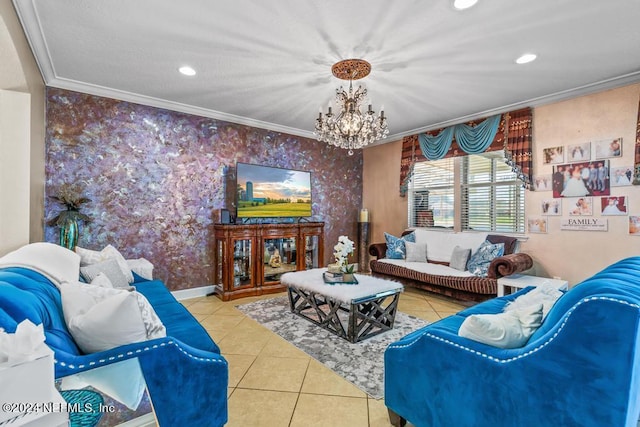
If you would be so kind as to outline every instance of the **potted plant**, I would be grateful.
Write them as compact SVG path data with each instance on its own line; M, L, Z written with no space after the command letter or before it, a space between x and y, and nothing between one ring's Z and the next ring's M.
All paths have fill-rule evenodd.
M348 257L353 254L355 247L354 242L349 239L348 236L339 236L338 242L334 247L334 258L338 267L343 274L343 282L351 282L354 278L353 274L354 270L354 265L348 263Z
M78 240L79 232L78 223L83 221L88 224L91 220L88 216L78 211L82 205L91 200L81 195L82 191L79 187L75 185L63 184L59 189L57 194L50 197L55 201L65 206L66 210L61 211L54 217L47 222L47 225L60 227L60 245L69 249L74 250Z

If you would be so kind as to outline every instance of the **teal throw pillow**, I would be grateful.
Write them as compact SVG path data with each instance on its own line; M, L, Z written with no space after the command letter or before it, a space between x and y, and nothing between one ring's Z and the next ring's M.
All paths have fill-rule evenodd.
M468 271L479 277L486 277L488 272L488 268L491 262L496 258L504 254L504 243L493 244L486 240L471 257L468 262L467 267Z
M392 235L385 232L384 234L387 246L386 258L391 259L406 259L406 252L405 241L415 243L415 232L413 232L401 237L396 237Z

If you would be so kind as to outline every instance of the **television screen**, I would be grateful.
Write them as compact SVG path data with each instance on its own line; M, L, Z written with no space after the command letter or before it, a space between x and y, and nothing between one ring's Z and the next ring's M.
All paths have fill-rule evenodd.
M310 172L242 163L237 163L236 167L237 183L237 218L277 217L307 217L312 215L311 186L311 176Z

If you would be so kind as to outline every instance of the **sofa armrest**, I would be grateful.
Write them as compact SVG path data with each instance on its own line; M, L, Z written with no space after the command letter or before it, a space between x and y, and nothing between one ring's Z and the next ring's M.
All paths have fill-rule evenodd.
M516 273L525 271L533 266L533 260L527 253L516 253L495 258L491 263L488 270L488 277L497 279L498 278L511 275Z
M377 257L377 259L385 258L386 257L386 253L387 247L386 243L374 243L369 246L369 254L373 256Z
M57 351L55 369L57 378L78 373L129 359L138 358L160 425L200 425L223 426L227 421L228 363L220 354L197 349L171 337L157 339L123 346L102 352L85 355L73 355ZM196 400L199 405L192 405Z

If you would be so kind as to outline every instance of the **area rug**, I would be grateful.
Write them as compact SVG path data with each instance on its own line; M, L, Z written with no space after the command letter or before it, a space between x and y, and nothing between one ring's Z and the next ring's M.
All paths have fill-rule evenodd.
M236 306L239 310L262 325L276 333L344 378L355 385L373 398L382 399L384 392L384 352L387 346L413 331L427 325L426 321L397 311L393 329L354 344L347 341L292 313L289 307L288 297L283 296Z

